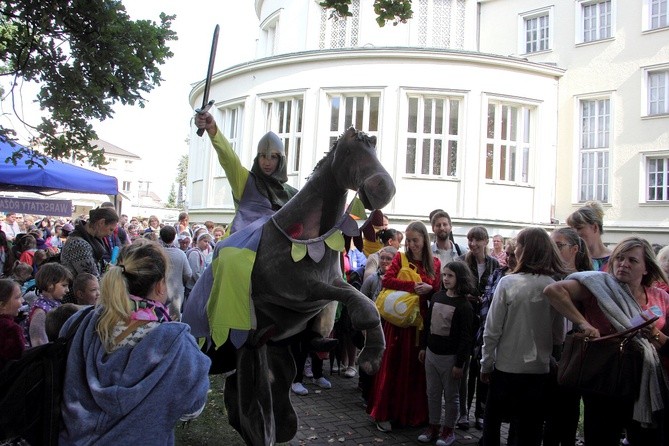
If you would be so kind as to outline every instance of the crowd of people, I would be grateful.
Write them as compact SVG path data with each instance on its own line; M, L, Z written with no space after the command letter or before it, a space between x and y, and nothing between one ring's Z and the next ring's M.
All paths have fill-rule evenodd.
M422 221L411 222L402 232L388 227L387 217L361 251L352 242L342 253L342 275L372 301L389 289L414 296L419 316L408 326L382 320L386 346L378 374L371 376L356 368L356 356L365 334L352 328L345 308L340 308L333 333L315 333L311 325L289 342L298 370L291 390L295 395L306 395L305 377L325 390L333 387L323 374L323 359L330 355L331 371L336 360L345 378L357 377L368 412L380 432L408 426L426 426L416 441L448 446L456 442L458 430L480 429L484 446L500 445L500 425L510 422L508 445L574 445L579 417L583 416L586 445L615 446L622 440L632 445L669 445L667 416L669 357L667 317L669 310L669 247L656 252L646 240L630 236L611 249L603 243L603 211L599 203L588 203L567 218L568 227L548 231L533 227L522 229L514 239L492 235L481 225L467 231L467 247L456 244L450 214L439 208L428 216L431 233ZM192 225L184 211L176 224L163 224L155 215L143 220L117 214L112 203L106 203L74 221L5 214L0 231L0 368L29 348L52 341L72 323L72 315L86 305L96 309L85 316L70 349L63 405L61 444L93 443L113 438L138 439L150 435L164 444L174 443L173 424L199 416L206 402L210 361L180 321L183 304L212 259L215 244L238 229L281 208L297 191L287 185L285 154L281 140L270 132L261 139L251 171L244 168L208 113L196 115L195 125L206 130L232 187L238 213L229 227L214 224ZM557 383L556 370L566 333L576 329L596 338L630 328L635 317L649 308L661 317L633 340L644 350L643 384L635 401L563 388ZM133 423L150 411L155 417L138 432Z

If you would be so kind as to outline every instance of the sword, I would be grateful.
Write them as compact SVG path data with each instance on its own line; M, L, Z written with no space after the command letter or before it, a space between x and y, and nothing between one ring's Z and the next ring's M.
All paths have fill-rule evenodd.
M201 114L207 112L215 102L213 99L209 101L209 96L212 78L217 47L220 26L216 25L213 36L209 61L203 96L203 100L201 108L195 110L196 112ZM202 136L205 130L203 128L197 130L197 135Z

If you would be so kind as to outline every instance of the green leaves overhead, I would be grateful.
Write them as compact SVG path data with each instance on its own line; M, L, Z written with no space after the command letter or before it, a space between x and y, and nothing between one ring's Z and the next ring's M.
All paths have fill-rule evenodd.
M41 110L46 112L40 123L34 122L40 118L20 116L16 117L36 131L35 142L44 147L47 155L57 158L71 157L90 160L95 165L105 164L102 151L91 146L88 141L98 138L88 121L95 120L101 121L113 116L112 106L116 103L143 106L146 94L162 81L159 67L174 55L167 46L169 41L176 40L176 33L169 28L174 17L160 13L160 23L148 20L131 21L119 0L17 0L13 1L0 1L0 74L7 89L3 96L13 101L15 92L22 84L21 80L35 82L40 86L36 98ZM0 126L0 135L11 136L11 129Z
M380 27L385 26L386 22L392 21L395 26L400 23L406 23L412 16L411 0L375 0L374 5L374 11L377 15L376 21ZM332 16L345 18L352 15L349 9L352 0L324 0L319 3L321 7L332 10Z

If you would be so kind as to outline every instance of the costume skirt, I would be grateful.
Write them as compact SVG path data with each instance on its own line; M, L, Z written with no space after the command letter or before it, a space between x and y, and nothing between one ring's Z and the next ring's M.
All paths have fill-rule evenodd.
M426 392L426 381L424 365L419 362L418 355L420 349L417 343L419 332L416 327L401 328L383 320L383 328L386 341L386 347L379 372L374 376L368 404L367 411L376 421L391 421L401 426L420 426L428 423L428 410Z

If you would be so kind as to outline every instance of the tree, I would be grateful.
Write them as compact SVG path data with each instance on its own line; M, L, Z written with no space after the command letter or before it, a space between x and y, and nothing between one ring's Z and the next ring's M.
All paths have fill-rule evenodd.
M176 33L169 28L174 17L160 13L160 24L147 20L131 21L120 0L2 0L0 4L0 78L9 83L2 97L11 101L14 115L25 125L36 131L31 143L40 145L48 156L90 161L95 167L105 164L103 151L89 143L98 137L89 121L109 119L113 116L112 106L116 103L144 106L144 94L149 92L162 81L160 67L173 55L166 43L177 39ZM38 124L29 122L17 110L16 100L24 82L36 82L39 89L36 100L45 115ZM0 124L0 135L10 140L16 132ZM12 158L14 163L28 152L17 149ZM34 157L28 157L27 163L41 162Z
M173 183L170 190L167 201L167 206L171 208L175 208L177 207L176 198L175 184Z
M404 23L413 16L413 12L411 6L411 0L374 0L374 10L377 15L376 21L380 27L384 27L387 21L392 21L394 26L400 23ZM326 9L332 9L332 15L336 17L346 17L352 15L349 10L350 0L322 0L319 5Z
M175 180L178 186L177 203L177 207L183 209L185 202L184 192L186 188L188 168L188 155L182 155L177 168L177 176Z

